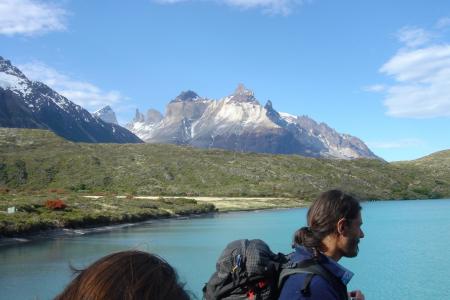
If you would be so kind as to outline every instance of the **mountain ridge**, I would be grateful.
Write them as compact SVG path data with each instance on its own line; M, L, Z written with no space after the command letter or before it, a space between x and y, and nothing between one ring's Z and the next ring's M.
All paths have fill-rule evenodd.
M344 159L366 158L379 159L359 138L346 134L340 134L325 123L318 123L306 116L295 116L285 113L280 113L275 110L270 99L263 107L252 91L240 84L231 95L215 100L201 97L196 93L190 90L183 92L167 104L165 116L158 114L163 117L159 119L148 120L141 114L125 126L147 143L165 143L183 145L189 145L201 148L218 148L241 152L254 152L280 154L296 154L313 157L318 157Z
M32 128L49 129L61 136L69 140L75 141L96 143L100 142L105 143L138 143L142 142L138 137L126 129L116 124L105 122L91 115L88 111L59 94L43 83L29 80L22 72L9 61L0 56L0 127L19 128Z

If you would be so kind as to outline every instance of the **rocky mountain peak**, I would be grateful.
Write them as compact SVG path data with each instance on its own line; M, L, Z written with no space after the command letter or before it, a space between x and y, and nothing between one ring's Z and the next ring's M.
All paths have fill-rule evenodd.
M240 83L235 90L234 95L237 95L250 97L254 96L254 92L246 88L244 84Z
M96 111L94 114L99 113L108 113L112 111L113 111L111 107L108 105L107 105L102 108Z
M118 122L115 113L112 108L108 105L100 109L93 113L94 116L108 123L118 124Z
M198 94L191 90L187 90L189 91L184 91L179 94L172 102L179 102L194 101L200 98Z
M272 111L274 110L273 107L271 100L269 100L265 103L267 104L263 107L268 111Z
M267 117L273 122L278 125L282 127L286 126L287 123L286 122L280 115L280 113L273 108L271 100L268 100L265 106L263 107L265 108Z
M247 89L242 83L238 85L238 86L234 92L231 96L231 100L235 102L251 102L259 104L254 95L253 91Z
M133 123L144 122L145 122L145 116L141 113L140 113L139 109L136 109L135 113L135 117L133 119Z
M163 115L158 111L154 109L149 109L147 112L146 122L149 123L156 123L160 122L163 118Z
M352 159L362 157L378 159L361 140L340 134L328 127L317 123L309 118L278 112L273 106L272 102L268 100L264 107L257 101L252 91L240 84L232 94L216 101L198 97L198 95L191 91L183 92L167 105L165 116L160 121L161 115L155 112L157 123L136 123L129 126L130 130L148 143L168 143L205 148L219 148L237 151L288 154L296 154L314 157L345 159ZM143 118L140 113L135 119Z
M4 58L0 56L0 72L19 77L19 78L27 80L26 76L16 67L12 65L10 61L5 59Z
M14 93L20 96L26 97L30 95L32 88L33 81L32 83L19 69L12 65L10 61L5 59L0 56L0 88L6 90L10 90Z

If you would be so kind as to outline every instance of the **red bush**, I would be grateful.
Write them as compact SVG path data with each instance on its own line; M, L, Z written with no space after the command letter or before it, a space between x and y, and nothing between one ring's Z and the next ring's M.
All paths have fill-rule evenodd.
M8 194L10 191L8 188L0 188L0 194Z
M63 200L59 199L50 199L45 202L45 207L49 209L56 210L62 210L66 208L67 206L64 202Z

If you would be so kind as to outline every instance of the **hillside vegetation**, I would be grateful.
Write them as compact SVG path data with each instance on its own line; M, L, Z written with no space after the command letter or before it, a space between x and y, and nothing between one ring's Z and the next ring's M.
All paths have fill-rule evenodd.
M27 193L52 189L62 189L69 192L97 193L102 192L138 195L192 196L291 197L307 200L314 198L319 192L331 188L340 188L363 199L417 199L450 197L450 151L444 151L416 160L407 162L389 163L377 160L361 159L348 161L340 160L308 158L294 155L279 155L248 153L238 153L214 149L208 150L170 145L146 144L95 144L73 143L58 137L49 131L37 130L0 128L0 187L20 193Z
M0 195L0 236L13 236L23 234L35 233L40 231L59 228L80 228L123 223L130 223L154 219L195 214L202 214L216 211L214 205L207 203L199 203L192 199L179 198L141 199L136 199L130 196L123 198L107 195L97 199L91 199L74 194L68 194L57 191L52 193L25 195ZM10 214L4 213L6 209L13 205L17 212Z

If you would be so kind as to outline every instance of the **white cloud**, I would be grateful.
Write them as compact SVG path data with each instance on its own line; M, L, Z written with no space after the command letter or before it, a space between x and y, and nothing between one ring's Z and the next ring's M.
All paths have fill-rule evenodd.
M295 7L308 2L310 2L313 0L153 0L157 3L166 4L173 4L183 2L192 1L190 2L199 1L204 1L213 2L243 9L261 9L264 13L271 14L276 14L287 15L291 13Z
M417 47L423 45L427 43L433 38L433 34L421 28L415 27L403 27L397 32L397 36L400 42L404 43L407 47L413 47L411 48Z
M386 63L381 67L380 72L381 72L394 77L398 82L413 82L430 83L436 80L442 71L447 70L450 66L450 44L445 45L438 45L414 50L400 51Z
M106 105L114 105L128 99L117 91L104 91L98 87L90 83L71 79L68 75L62 74L42 63L38 62L26 64L19 66L19 68L29 79L43 82L59 93L75 103L91 111L94 111Z
M391 78L394 82L389 85L373 85L362 89L367 91L384 93L384 104L387 109L387 115L395 117L423 118L450 117L450 44L444 42L432 43L434 39L440 36L440 31L432 32L416 27L404 27L398 31L399 41L403 44L397 52L380 68L379 72ZM436 23L442 28L446 23L450 24L450 18L443 18Z
M400 51L385 64L381 67L380 72L389 76L393 77L396 83L387 88L386 96L384 102L387 109L387 114L396 117L405 117L424 118L450 116L450 45L446 45L430 46L426 48L418 49L414 50Z
M386 86L381 84L374 84L376 85L372 85L364 87L363 86L363 90L369 92L382 92L386 90Z
M58 6L35 0L0 0L0 34L11 36L19 34L28 35L33 35L53 31L61 31L66 29L65 22L66 11Z
M450 19L449 17L445 17L440 19L436 22L436 23L435 27L439 29L442 29L450 26Z
M383 141L369 142L367 143L369 147L376 149L392 149L407 148L411 148L423 146L425 145L425 142L419 139L413 138L407 138L398 140L390 141Z
M264 13L272 14L276 14L287 15L291 13L295 6L301 4L301 1L289 0L225 0L224 2L228 5L237 7L245 9L250 9L257 8L262 9Z

